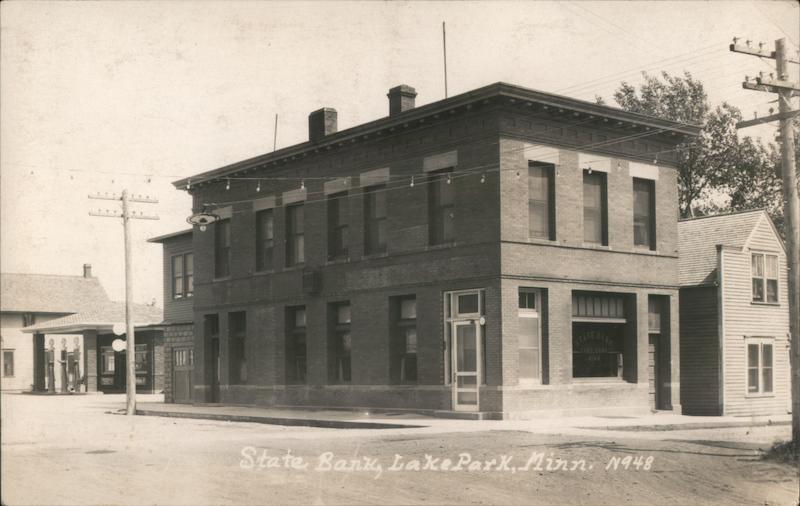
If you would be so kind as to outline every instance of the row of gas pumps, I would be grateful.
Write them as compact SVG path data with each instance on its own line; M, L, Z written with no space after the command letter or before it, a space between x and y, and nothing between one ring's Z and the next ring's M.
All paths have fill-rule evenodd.
M57 354L54 340L51 338L45 351L47 392L51 394L56 394L56 369L58 369L60 388L61 393L67 393L71 392L76 393L80 392L80 387L83 381L80 371L80 361L81 353L80 338L75 336L73 352L70 354L67 349L67 338L61 338L61 348Z

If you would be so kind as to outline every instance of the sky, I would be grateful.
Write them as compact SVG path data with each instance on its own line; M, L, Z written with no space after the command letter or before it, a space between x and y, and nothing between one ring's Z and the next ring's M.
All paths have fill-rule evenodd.
M777 38L785 38L793 52L800 41L800 10L796 1L618 2L305 2L9 2L0 3L0 272L78 274L88 262L113 300L124 299L124 258L122 225L120 219L88 216L90 210L119 208L116 202L87 199L88 193L128 191L157 198L159 204L136 204L135 209L160 216L160 221L133 221L135 301L163 303L161 246L145 239L186 228L192 200L172 186L173 181L273 150L274 120L278 114L277 148L307 140L307 113L324 106L337 108L340 130L388 115L387 89L402 83L417 88L417 106L444 99L442 22L446 22L448 91L450 96L498 81L587 100L600 94L608 102L621 81L640 84L642 71L680 73L686 69L705 84L712 105L725 100L741 108L746 118L767 115L774 95L741 89L743 76L772 71L774 62L732 53L727 50L733 36L765 42L770 49ZM765 125L746 132L771 142L777 128ZM792 65L792 78L797 81L798 65Z

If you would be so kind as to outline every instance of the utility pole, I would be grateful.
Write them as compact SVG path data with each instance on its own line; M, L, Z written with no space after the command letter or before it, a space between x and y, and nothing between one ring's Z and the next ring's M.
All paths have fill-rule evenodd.
M126 339L126 413L130 416L135 415L136 407L135 338L133 300L132 249L131 228L130 220L136 219L159 220L158 216L145 214L141 212L132 211L129 206L130 202L150 203L155 204L159 201L148 196L134 195L129 195L127 190L123 190L121 196L114 194L102 194L98 193L89 195L89 199L122 201L122 213L117 210L107 210L90 211L89 215L93 216L122 218L124 230L125 266L125 289L126 309L125 313Z
M795 162L795 142L792 118L800 111L791 109L791 98L800 94L800 87L789 80L788 64L799 62L788 58L785 38L775 40L775 51L769 53L763 49L763 44L759 44L757 51L748 40L744 46L739 44L735 37L730 47L732 51L776 60L777 79L771 73L768 78L761 74L752 84L747 76L742 88L778 94L779 113L762 120L780 120L781 169L784 200L785 228L787 251L788 283L788 296L790 319L790 347L792 414L792 435L795 452L800 452L800 297L798 291L800 284L800 209ZM738 123L736 128L743 128L757 123L752 121Z

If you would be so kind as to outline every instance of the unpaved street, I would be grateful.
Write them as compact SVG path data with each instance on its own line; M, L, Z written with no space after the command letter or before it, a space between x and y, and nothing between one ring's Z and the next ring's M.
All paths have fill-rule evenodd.
M449 431L442 428L371 430L322 429L151 417L128 417L105 413L122 407L121 396L45 397L2 395L2 504L449 504L794 504L798 496L797 471L789 466L760 461L760 449L789 434L789 426L708 430L645 432L572 429L548 433L530 433L520 424L493 424Z

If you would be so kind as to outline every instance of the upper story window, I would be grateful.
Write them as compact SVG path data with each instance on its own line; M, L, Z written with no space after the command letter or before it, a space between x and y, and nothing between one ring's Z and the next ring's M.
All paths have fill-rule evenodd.
M256 271L265 271L272 270L274 265L273 261L274 243L274 216L273 209L267 209L256 212Z
M454 241L454 229L453 224L455 201L455 194L451 179L452 168L431 173L428 186L429 196L429 244L434 245L448 243Z
M34 313L25 313L22 315L23 323L23 327L26 327L32 325L36 323L36 318Z
M297 204L286 207L286 266L289 267L301 264L305 262L304 249L304 208L303 204Z
M529 237L555 240L555 165L538 162L529 162L528 178L529 198Z
M655 202L655 182L651 180L634 178L633 181L633 196L634 246L656 250Z
M365 254L382 253L386 251L387 242L386 238L387 232L387 220L386 189L385 185L379 185L366 188L364 192L365 246Z
M748 394L767 394L773 392L773 343L772 339L766 338L746 338L747 352L747 390Z
M193 253L187 253L180 255L176 255L172 257L172 295L173 299L178 299L186 297L192 297L193 293Z
M349 228L347 192L342 192L329 196L328 201L328 258L331 259L342 257L346 257L348 253L348 234Z
M777 255L762 253L753 253L751 264L752 290L752 298L753 302L757 302L778 303L778 269L779 261Z
M214 276L218 278L230 276L230 246L231 242L230 229L230 219L219 220L215 225L215 261Z
M584 170L583 175L583 220L584 242L607 246L608 242L607 184L606 173L598 171Z

